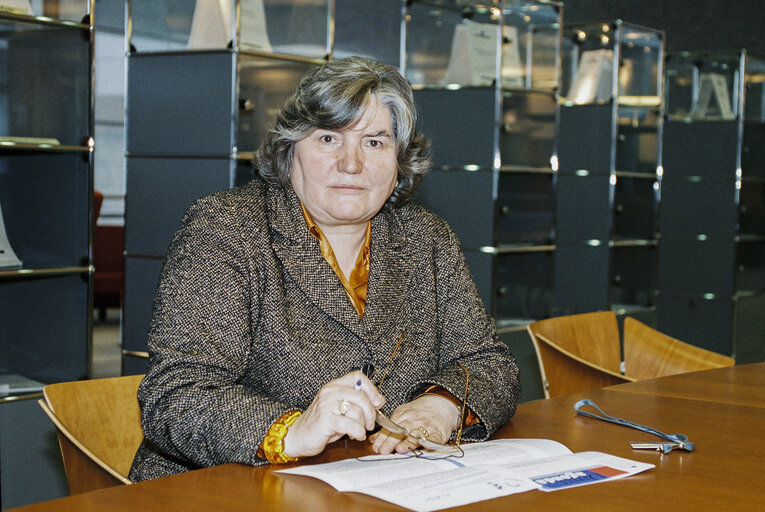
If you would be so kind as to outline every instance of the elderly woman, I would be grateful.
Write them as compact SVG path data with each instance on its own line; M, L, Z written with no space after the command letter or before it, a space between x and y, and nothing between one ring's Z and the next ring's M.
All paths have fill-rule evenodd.
M408 201L429 165L428 145L418 130L411 89L396 69L364 58L335 60L308 73L279 115L255 157L259 177L243 187L204 197L190 207L169 249L157 292L149 336L150 366L139 390L145 439L136 456L130 476L134 480L154 478L195 468L231 462L255 465L290 461L320 453L326 445L345 436L362 441L374 427L378 409L412 435L381 430L368 438L375 453L407 452L417 447L420 438L445 444L460 430L464 440L484 440L512 416L519 396L518 369L507 347L499 341L473 283L456 238L444 221Z

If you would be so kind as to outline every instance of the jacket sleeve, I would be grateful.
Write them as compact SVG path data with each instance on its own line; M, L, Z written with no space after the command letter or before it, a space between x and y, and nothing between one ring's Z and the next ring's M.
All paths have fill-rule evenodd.
M287 406L257 394L240 384L252 350L250 332L260 307L257 286L258 281L256 259L246 252L237 212L220 204L220 200L213 196L199 201L190 207L169 249L155 297L153 315L148 337L150 359L148 373L140 386L138 396L142 411L142 425L147 443L168 457L190 466L205 466L233 462L255 465L266 462L256 456L259 445L272 422L288 410Z
M469 385L466 404L478 417L481 422L463 429L462 439L476 441L485 440L514 414L520 395L519 371L516 362L509 349L497 336L494 320L487 314L484 304L479 295L456 237L449 227L441 220L436 231L435 260L440 346L439 371L420 382L418 388L433 384L441 386L460 400L465 396L466 373L457 363L469 372Z

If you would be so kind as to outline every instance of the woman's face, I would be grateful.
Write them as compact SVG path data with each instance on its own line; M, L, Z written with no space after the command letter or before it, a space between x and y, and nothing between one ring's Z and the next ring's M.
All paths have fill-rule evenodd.
M357 123L340 131L318 129L303 139L295 143L291 176L292 185L298 197L313 219L322 229L346 225L365 225L381 208L395 188L397 175L397 154L391 115L388 108L373 98Z

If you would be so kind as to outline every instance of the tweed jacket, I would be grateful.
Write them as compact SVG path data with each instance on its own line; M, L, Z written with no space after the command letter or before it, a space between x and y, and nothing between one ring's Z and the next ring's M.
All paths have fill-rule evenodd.
M417 397L429 384L439 385L461 398L466 380L457 360L471 372L467 403L481 421L463 431L464 440L483 440L512 416L520 394L517 365L508 348L496 336L494 325L478 295L456 238L444 221L417 205L382 210L372 221L368 293L364 320L359 318L335 273L322 257L317 240L308 232L298 199L292 189L268 184L257 178L241 188L223 191L196 201L186 213L168 251L156 295L148 339L150 366L138 392L145 438L134 459L129 478L139 481L221 463L266 464L255 454L270 425L289 409L305 410L322 385L368 363L380 369L391 361L381 392L386 396L384 414ZM402 334L403 339L392 361L393 350Z

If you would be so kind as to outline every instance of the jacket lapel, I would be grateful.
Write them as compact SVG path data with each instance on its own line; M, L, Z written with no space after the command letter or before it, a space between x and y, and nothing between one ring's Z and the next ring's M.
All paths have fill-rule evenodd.
M404 327L401 323L402 311L414 272L413 244L408 239L404 227L395 212L385 211L372 220L372 235L370 251L370 272L367 296L367 304L364 316L364 325L370 340L374 351L382 350L381 358L389 357Z
M308 300L328 315L360 337L364 337L363 326L336 274L322 256L316 239L308 232L298 199L291 188L284 188L277 186L269 186L268 210L269 220L274 230L273 247L276 255L281 262L287 275L303 292Z

